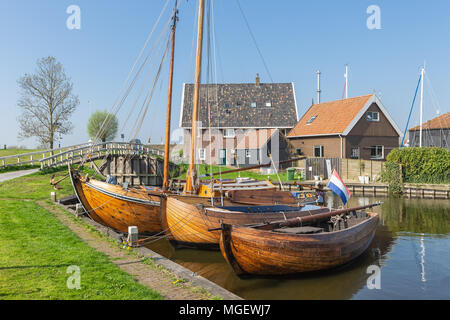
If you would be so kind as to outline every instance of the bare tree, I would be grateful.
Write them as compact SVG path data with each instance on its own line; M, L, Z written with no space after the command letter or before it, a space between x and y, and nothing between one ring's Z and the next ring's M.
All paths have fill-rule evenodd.
M22 108L22 113L18 119L20 128L19 138L37 137L40 141L40 143L48 146L53 149L56 134L64 135L70 133L73 127L69 119L71 115L79 104L78 96L71 94L73 86L70 80L66 75L62 66L54 57L38 58L36 74L26 74L19 79L18 83L21 89L21 96L18 102L18 106Z

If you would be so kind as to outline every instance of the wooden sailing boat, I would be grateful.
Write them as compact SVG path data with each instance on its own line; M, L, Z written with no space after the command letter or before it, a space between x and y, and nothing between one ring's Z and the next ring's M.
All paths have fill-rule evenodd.
M148 190L144 187L140 188L129 188L125 189L121 186L111 184L86 177L82 177L76 170L69 166L69 172L75 192L79 201L83 206L88 215L97 222L103 225L121 232L128 232L128 226L138 226L139 233L154 234L162 231L160 220L161 202L162 191L158 189L152 191Z
M200 248L218 248L220 235L220 227L222 223L244 225L274 221L318 213L329 210L316 206L304 206L292 200L292 195L272 190L258 190L258 188L248 188L244 191L237 186L232 187L237 189L224 193L222 187L217 188L212 179L210 184L199 184L195 168L196 125L198 120L200 80L201 73L203 26L205 0L199 0L198 15L197 48L192 121L192 128L190 150L190 160L184 192L180 195L168 194L162 201L161 219L162 227L172 244ZM231 170L227 172L237 172L251 169L251 168Z
M97 222L121 232L127 232L129 226L137 226L140 233L149 234L154 234L163 232L160 219L162 211L161 200L170 194L169 185L169 164L170 128L172 96L176 25L178 20L177 15L177 4L176 2L173 17L173 22L171 30L171 49L170 70L168 90L165 146L164 165L164 177L162 189L154 187L140 187L136 188L130 187L125 188L86 177L82 177L78 171L69 166L69 174L74 189L79 201L83 206L88 214ZM235 189L274 190L276 186L266 181L259 182L247 181L241 183L231 182L220 182L220 187L224 191ZM195 203L199 204L208 202L211 196L217 196L218 192L212 192L207 185L202 185L197 195L193 198ZM276 201L281 201L277 198L272 198ZM216 190L220 189L217 184ZM286 194L284 198L290 195ZM190 199L185 201L194 201Z
M156 234L162 232L160 216L161 210L161 198L168 187L169 165L169 157L171 104L173 77L176 26L178 21L177 12L177 3L176 1L173 16L173 22L171 30L171 50L170 71L168 91L166 134L166 139L164 161L164 172L163 189L154 187L126 188L87 178L87 175L84 179L80 174L69 165L69 172L76 195L88 214L96 221L101 224L122 232L128 232L128 226L137 226L139 233L150 234Z
M222 254L237 275L285 275L329 269L346 263L360 256L369 246L374 236L378 222L378 213L355 212L375 206L371 205L363 207L340 210L275 223L250 226L222 225L220 247Z

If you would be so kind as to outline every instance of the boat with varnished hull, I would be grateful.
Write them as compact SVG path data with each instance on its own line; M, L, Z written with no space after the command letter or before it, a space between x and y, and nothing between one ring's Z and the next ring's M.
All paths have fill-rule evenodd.
M76 170L69 166L69 173L77 198L91 218L97 222L120 232L128 232L128 226L138 226L139 233L148 234L154 234L162 232L161 222L160 217L162 192L155 188L152 192L143 188L129 188L125 189L121 186L111 184L86 177L82 177Z
M377 213L370 213L349 211L350 215L345 217L341 222L330 224L330 214L320 214L315 217L280 222L276 223L256 226L241 226L226 224L222 226L220 242L220 248L224 257L237 275L258 275L262 276L277 275L285 275L329 269L348 263L362 254L369 246L374 236L379 219ZM321 215L329 216L325 219L317 219ZM315 221L314 223L307 223L308 219Z
M210 199L196 196L170 195L162 201L161 217L162 227L171 243L178 247L187 247L207 249L218 249L220 236L221 232L220 227L222 223L241 225L261 223L276 221L315 214L329 211L329 209L312 205L302 205L298 206L290 205L282 205L254 206L238 205L228 200L224 200L223 205L220 198L215 198L216 203L212 207Z

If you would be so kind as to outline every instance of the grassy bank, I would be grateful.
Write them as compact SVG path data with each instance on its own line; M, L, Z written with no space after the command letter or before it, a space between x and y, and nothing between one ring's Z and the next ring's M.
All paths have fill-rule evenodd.
M50 213L32 201L2 200L0 204L0 257L0 298L5 299L161 299L160 295L139 284L128 274L122 271L105 256L91 248L64 226ZM81 289L68 289L67 281L70 274L67 273L68 267L74 265L80 267L80 281Z
M238 177L244 177L251 178L257 180L264 180L268 179L274 182L278 182L278 176L275 174L261 174L257 172L253 171L241 171L243 172L230 173L221 175L222 179L234 179ZM212 168L213 173L217 173L225 171L237 169L235 167L217 166L213 165L213 170ZM206 173L210 174L210 169L209 165L200 165L197 166L200 176L205 175ZM181 179L185 179L188 166L187 164L181 164L181 170L182 174L175 178ZM287 180L287 172L279 172L279 177L282 182L291 181L295 180ZM297 173L294 177L296 181L298 178ZM219 175L215 175L215 178L219 178ZM201 179L208 179L208 177L204 177Z
M17 155L35 152L38 151L43 151L40 149L31 149L13 148L10 148L6 149L0 149L0 157L4 157L8 156ZM11 168L15 168L17 167L25 169L32 167L30 166L15 166L13 165L17 163L17 158L11 158L5 160L5 165L11 166L13 167L9 168L6 168L6 171L2 170L0 172L15 171L11 169ZM23 156L25 157L21 157L21 161L27 161L31 158ZM37 159L42 156L40 155L35 155L34 158ZM0 166L3 166L3 161L4 160L0 161ZM14 169L17 170L21 170L19 169Z
M53 187L50 183L51 176L55 174L55 180L58 180L66 175L68 171L66 168L60 168L58 169L51 169L44 171L39 171L33 174L16 179L6 181L0 184L0 198L19 199L31 199L35 200L50 199L50 192L55 191ZM73 190L69 177L57 184L61 189L57 191L59 198L73 194Z
M14 148L9 148L7 149L0 149L0 157L8 156L13 155L28 153L39 151L41 151L41 149L32 149Z
M160 294L140 284L130 275L123 271L106 256L92 248L79 238L56 218L54 214L46 210L37 204L35 200L48 199L50 191L54 191L50 183L50 177L54 174L60 177L67 173L66 169L44 172L39 172L32 175L8 181L0 184L0 299L157 299L162 299ZM78 266L80 270L80 279L81 289L68 289L67 282L71 274L67 272L69 266ZM62 188L57 191L59 197L73 193L70 181L67 179L60 183ZM22 199L32 199L27 201Z

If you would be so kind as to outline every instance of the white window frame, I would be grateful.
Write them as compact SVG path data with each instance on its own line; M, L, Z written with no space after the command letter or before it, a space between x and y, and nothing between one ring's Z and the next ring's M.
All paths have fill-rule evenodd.
M223 136L225 138L235 138L235 130L232 128L228 129L224 129Z
M351 159L360 159L360 148L358 147L352 147L351 149L351 153L350 155ZM353 151L356 150L357 152L355 153L357 153L355 156Z
M375 146L371 146L371 159L374 160L382 160L386 157L384 156L385 154L385 147L382 145L379 145ZM378 147L379 148L381 148L381 157L376 156L372 156L372 151L375 148L377 152Z
M266 101L265 103L265 107L269 107L268 108L272 107L272 102L270 101Z
M366 115L366 120L370 122L379 122L380 120L379 112L375 111L368 111ZM376 114L377 116L376 120L373 116L374 115ZM369 116L370 114L370 118L369 120Z
M316 148L319 148L320 150L320 154L319 158L323 158L324 156L324 146L322 145L314 145L313 148L313 153L314 157L318 157L316 155Z
M202 148L198 149L199 156L199 160L205 161L206 159L206 149Z

